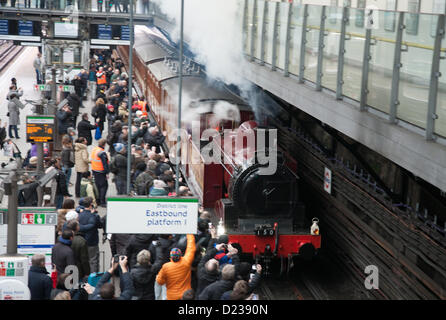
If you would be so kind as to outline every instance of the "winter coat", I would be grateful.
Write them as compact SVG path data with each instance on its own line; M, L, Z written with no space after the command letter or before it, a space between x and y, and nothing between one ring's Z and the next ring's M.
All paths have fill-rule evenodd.
M56 116L58 120L58 130L59 134L66 134L67 132L68 127L71 127L72 125L72 112L68 112L61 109L59 109L56 114Z
M18 186L18 200L19 206L29 207L30 206L37 206L38 200L37 195L37 191L36 191L39 185L38 182L31 182L33 183L28 183L21 185Z
M92 125L88 120L81 120L78 124L77 128L78 132L78 137L83 137L87 139L87 145L91 145L92 143L92 137L91 130L92 130L96 129L96 125Z
M168 194L168 192L164 189L152 188L149 194L151 197L162 196L167 196Z
M8 104L9 119L8 124L11 125L19 125L20 123L20 110L19 108L13 101L9 101Z
M73 251L71 247L71 241L59 237L59 242L55 244L52 250L52 263L56 265L56 269L58 274L65 273L65 268L70 265L75 265L76 263Z
M155 146L156 148L156 152L158 153L160 152L160 148L159 148L164 142L166 137L159 132L155 135L153 135L149 132L151 131L147 131L144 136L144 142L149 144L151 148L152 147Z
M61 155L61 163L63 167L70 168L74 167L75 163L75 161L74 150L71 148L63 147L63 149Z
M127 273L122 273L120 277L121 293L117 300L130 300L134 294L134 288L130 273L126 272ZM94 293L88 298L91 300L103 300L100 294L100 290L103 285L109 281L112 275L107 271L100 279L97 284Z
M167 239L160 237L158 239L158 244L157 249L159 245L160 250L157 250L157 258L160 258L162 263L165 263L170 261L170 249L174 247L172 247L174 243L173 239Z
M108 110L107 109L107 114L106 119L108 123L108 125L109 131L110 129L115 121L116 121L117 117L117 115L115 113Z
M129 234L113 234L111 235L110 244L111 252L113 256L117 254L121 255L125 255L127 246L129 242L131 235Z
M171 169L170 165L168 163L164 162L159 162L155 170L156 175L159 176L163 174L164 174L165 171Z
M75 262L77 267L79 271L79 280L90 274L90 268L89 261L88 248L87 243L85 239L82 235L82 233L77 233L74 237L72 241L71 249L73 250Z
M137 177L134 184L135 185L135 189L138 195L148 195L149 193L150 188L153 186L153 182L156 177L153 173L149 171L145 171L137 176Z
M105 122L107 114L107 110L104 104L99 104L95 106L92 111L92 115L95 119L98 118L100 119L100 122Z
M109 151L112 156L116 154L116 152L113 146L113 144L118 142L119 137L121 133L122 127L121 125L112 125L107 136L107 143L109 146Z
M184 292L191 289L191 266L194 259L195 251L196 249L194 236L188 233L187 238L187 247L184 256L180 258L180 260L176 262L172 261L164 264L158 274L156 280L159 285L166 285L167 300L178 300L182 298Z
M133 299L140 300L155 300L154 285L157 273L161 267L161 263L159 261L153 265L141 265L137 264L130 272L134 287L134 292Z
M137 261L136 259L137 255L140 251L144 249L149 250L151 243L155 240L155 236L151 234L137 234L130 237L128 245L126 249L125 255L127 256L130 268L132 268L136 265ZM154 261L155 257L155 252L151 252L151 260Z
M123 179L127 177L127 154L117 153L114 158L113 160L114 164L118 171L115 174L115 176ZM132 161L133 163L134 158L132 155Z
M49 300L51 292L53 288L53 284L51 278L47 275L49 274L45 267L31 266L28 273L28 286L30 290L31 294L31 300Z
M205 267L206 262L213 258L215 255L217 251L215 248L213 248L209 250L208 249L205 256L203 257L198 265L197 272L197 282L196 297L198 297L203 290L209 285L215 282L219 279L220 274L219 274L218 270L215 270L215 272L208 272Z
M81 231L84 232L86 241L88 246L98 246L99 242L98 228L102 228L102 224L99 215L88 210L83 210L79 215L79 223L81 227Z
M78 94L72 93L68 95L67 99L71 110L72 110L73 116L77 117L79 114L79 109L81 105L81 100Z
M89 165L90 161L89 160L89 156L87 148L87 145L86 145L82 143L75 143L74 149L75 153L75 171L81 173L89 171Z
M219 280L209 285L205 288L203 290L199 296L198 295L198 300L220 300L223 294L227 291L232 290L235 283L235 281L233 280Z
M55 179L57 183L56 191L56 195L70 196L70 194L69 194L65 175L61 170L57 169L58 170L58 174L56 175Z

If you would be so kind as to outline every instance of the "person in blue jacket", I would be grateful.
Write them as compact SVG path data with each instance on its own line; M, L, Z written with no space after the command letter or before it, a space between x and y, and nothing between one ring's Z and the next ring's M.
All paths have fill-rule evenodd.
M28 276L28 286L30 290L31 294L31 300L49 300L53 288L53 284L48 272L45 267L45 256L42 254L36 254L32 256L31 262L32 264L29 271Z
M79 218L80 230L84 233L88 248L90 267L91 272L99 272L99 238L98 229L103 227L100 217L96 211L93 206L93 199L90 197L85 197L83 202L84 206L84 210L79 213Z

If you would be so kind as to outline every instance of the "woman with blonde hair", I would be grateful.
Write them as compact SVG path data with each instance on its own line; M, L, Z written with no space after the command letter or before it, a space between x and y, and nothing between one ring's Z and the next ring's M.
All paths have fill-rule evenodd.
M96 119L96 122L100 129L101 133L101 135L104 128L104 122L106 121L107 111L104 100L101 98L96 99L96 104L92 111L91 115Z

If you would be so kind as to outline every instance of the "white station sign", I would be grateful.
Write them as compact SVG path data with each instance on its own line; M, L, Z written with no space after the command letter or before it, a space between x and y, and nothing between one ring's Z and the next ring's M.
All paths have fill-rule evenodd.
M198 199L190 198L123 198L117 197L115 198L108 198L107 205L107 211L106 232L111 234L116 233L147 234L197 234Z
M26 284L16 279L5 279L0 281L0 300L30 300L31 296L30 290Z

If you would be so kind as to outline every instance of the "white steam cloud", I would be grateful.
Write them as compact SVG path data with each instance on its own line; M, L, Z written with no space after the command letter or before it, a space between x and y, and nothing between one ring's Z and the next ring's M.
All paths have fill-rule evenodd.
M248 89L251 85L237 72L247 63L243 56L242 38L243 2L235 0L188 0L184 2L184 34L191 49L196 55L197 62L206 66L206 72L209 77L220 80L228 84L233 84L243 89ZM180 19L181 9L179 0L153 0L160 7L161 11L176 22L176 27L174 31L171 35L175 41L179 40L180 30Z

